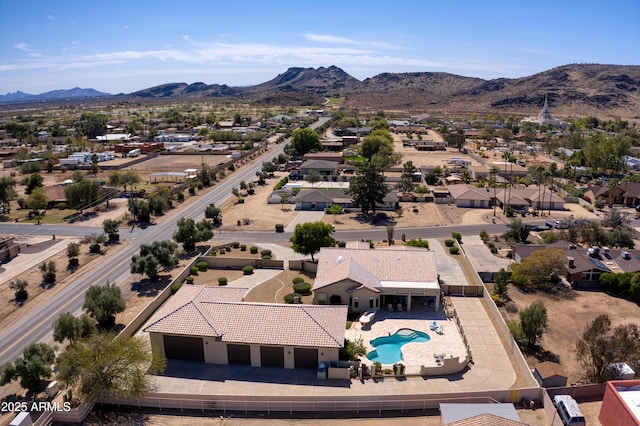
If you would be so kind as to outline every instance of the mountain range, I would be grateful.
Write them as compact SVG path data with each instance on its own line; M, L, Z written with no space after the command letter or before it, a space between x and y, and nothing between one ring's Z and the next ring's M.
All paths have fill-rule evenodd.
M50 99L93 98L114 97L140 101L144 99L165 100L185 100L226 99L265 105L321 105L330 97L344 98L344 107L370 111L393 110L405 112L485 113L500 114L533 114L538 113L547 95L552 113L559 116L591 116L640 119L640 65L569 64L525 77L511 79L503 78L488 80L439 72L384 73L360 81L336 66L313 68L293 67L269 81L249 87L233 87L218 84L192 83L171 83L149 88L124 95L111 95L90 89L59 90L37 95L29 95L18 92L0 97L0 103Z

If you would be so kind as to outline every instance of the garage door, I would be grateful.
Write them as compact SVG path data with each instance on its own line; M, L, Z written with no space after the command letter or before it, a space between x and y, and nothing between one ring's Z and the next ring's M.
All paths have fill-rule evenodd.
M266 367L279 367L284 368L284 347L277 347L263 346L260 347L261 359L261 366Z
M295 368L301 368L318 369L318 349L300 348L294 348L295 364Z
M166 359L178 359L198 361L204 362L204 355L203 342L202 338L197 337L175 336L163 335Z
M230 364L234 364L251 365L250 346L248 345L241 345L227 344L228 362Z

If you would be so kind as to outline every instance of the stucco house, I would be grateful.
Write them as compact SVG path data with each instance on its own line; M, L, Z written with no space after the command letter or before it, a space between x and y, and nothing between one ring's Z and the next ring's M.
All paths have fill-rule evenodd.
M322 160L305 160L300 166L300 174L305 177L311 172L314 171L318 173L322 176L333 176L337 175L338 166L338 162L334 161Z
M347 305L350 312L361 312L383 308L396 311L405 310L410 311L418 307L439 310L441 303L441 294L436 265L435 253L423 248L404 246L393 246L371 249L368 243L360 242L350 242L343 248L322 248L318 256L318 266L313 288L314 294L314 304L323 305L330 304Z
M317 369L320 362L339 361L339 350L344 344L347 306L321 306L298 304L249 303L242 300L249 289L233 287L207 287L184 284L154 315L143 330L149 334L153 348L170 359L184 359L216 364L238 364L256 367L279 367L288 369L301 368Z
M490 192L485 189L469 185L453 185L448 187L450 193L457 207L466 208L488 208L492 206L493 191Z
M295 202L295 210L316 210L321 211L332 206L334 203L344 208L348 208L352 207L352 200L350 195L346 194L343 189L304 189L299 191L292 201Z

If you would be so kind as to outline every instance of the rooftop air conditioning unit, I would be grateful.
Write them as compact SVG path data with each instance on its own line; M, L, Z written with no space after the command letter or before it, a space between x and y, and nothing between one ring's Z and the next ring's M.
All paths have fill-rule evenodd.
M631 257L629 253L630 252L624 251L622 251L621 255L623 259L629 260Z

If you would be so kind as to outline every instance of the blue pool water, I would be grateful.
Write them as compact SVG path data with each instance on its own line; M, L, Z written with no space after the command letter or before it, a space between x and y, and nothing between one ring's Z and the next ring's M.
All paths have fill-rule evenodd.
M379 362L382 364L392 364L402 361L401 347L406 343L423 342L427 342L431 339L427 333L406 328L398 330L395 334L388 336L384 336L373 339L369 342L375 349L367 354L367 358L374 362Z

